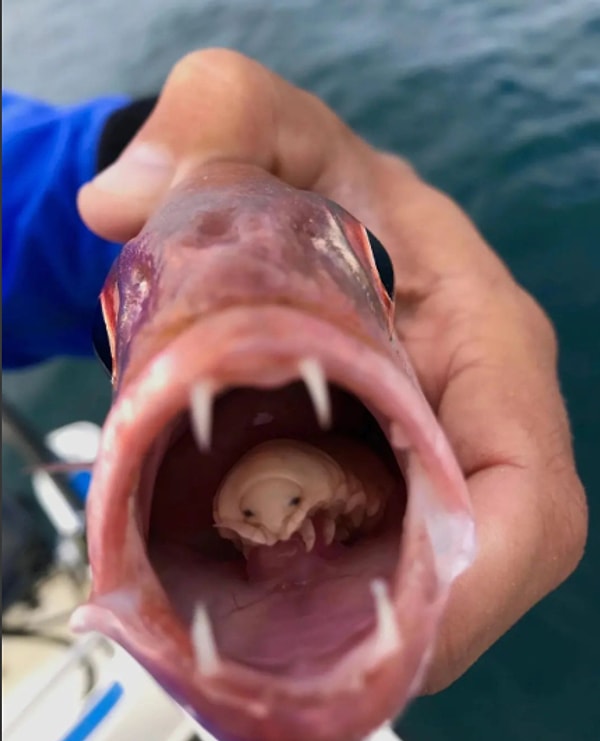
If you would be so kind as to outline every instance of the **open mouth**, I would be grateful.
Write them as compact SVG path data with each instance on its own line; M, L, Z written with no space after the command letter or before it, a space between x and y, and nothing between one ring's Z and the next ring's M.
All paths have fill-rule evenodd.
M330 430L321 429L304 383L293 382L274 389L233 388L216 399L213 410L184 412L176 421L153 485L140 492L141 499L151 496L147 544L150 561L178 617L192 629L199 666L210 664L216 651L226 661L285 679L331 680L330 671L371 634L388 650L396 650L398 641L388 590L398 563L406 492L403 477L378 423L358 399L337 386L323 388L325 402L331 410ZM370 488L377 519L367 517L365 503L358 502L348 513L343 510L349 496L342 483L338 490L318 500L292 532L279 535L276 528L251 527L242 542L236 536L255 515L248 507L238 523L229 524L234 539L224 538L215 525L214 500L233 467L249 450L266 449L273 442L285 441L286 449L295 451L297 443L309 443L309 450L330 451L345 475L353 464L365 489ZM206 427L201 416L212 414L211 450L201 453L193 427ZM308 498L319 483L309 478L301 494ZM263 479L258 484L267 496L277 496ZM376 659L374 646L370 654L364 662ZM268 477L271 460L264 460ZM206 616L213 627L208 631Z
M386 692L380 692L381 712L391 714L415 691L448 584L469 557L462 510L440 521L438 510L462 493L459 473L422 396L392 354L386 357L359 339L312 316L282 307L230 309L187 330L121 391L105 427L103 450L96 466L90 509L90 546L95 592L85 625L111 633L148 666L155 669L193 706L198 691L207 700L232 706L251 689L257 715L286 698L324 698L359 691L388 665ZM287 463L273 475L269 468L282 446L287 454L300 449L305 458L299 469ZM258 452L266 457L257 489L247 460ZM271 506L282 476L286 479L279 510ZM437 490L442 490L442 505L434 504ZM314 473L321 463L325 472L320 478Z

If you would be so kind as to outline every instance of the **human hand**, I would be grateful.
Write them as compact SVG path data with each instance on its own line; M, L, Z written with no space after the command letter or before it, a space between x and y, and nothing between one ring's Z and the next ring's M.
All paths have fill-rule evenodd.
M476 519L479 548L475 563L455 582L424 691L439 691L459 676L526 611L568 576L581 558L587 530L586 500L575 469L568 420L557 381L555 336L550 323L535 301L515 283L508 271L454 202L422 181L404 161L373 149L349 130L324 104L235 52L209 50L187 56L172 71L155 110L116 165L80 191L79 204L83 218L92 229L109 239L124 240L136 234L169 188L201 164L221 158L255 163L299 188L312 189L340 203L379 237L393 259L396 276L397 329L413 362L423 388L450 441L467 480Z

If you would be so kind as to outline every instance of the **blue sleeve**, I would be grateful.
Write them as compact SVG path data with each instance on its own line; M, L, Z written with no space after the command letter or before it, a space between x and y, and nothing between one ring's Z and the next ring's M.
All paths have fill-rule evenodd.
M2 174L3 184L2 220L2 301L3 317L2 368L18 368L59 355L91 356L91 326L101 287L120 246L98 238L87 229L79 217L76 206L76 195L79 187L95 175L98 143L104 124L111 113L130 102L123 96L100 98L79 105L58 107L3 90Z

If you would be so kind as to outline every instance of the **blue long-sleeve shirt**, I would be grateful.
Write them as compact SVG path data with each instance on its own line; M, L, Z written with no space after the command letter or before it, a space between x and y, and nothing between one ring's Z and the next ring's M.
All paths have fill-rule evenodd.
M120 96L98 98L78 105L58 107L3 90L2 193L2 306L3 310L2 365L5 369L22 367L59 355L87 356L92 354L91 327L103 281L121 246L101 239L90 232L80 219L76 206L76 195L80 186L95 175L98 141L105 123L112 112L128 103L130 99Z

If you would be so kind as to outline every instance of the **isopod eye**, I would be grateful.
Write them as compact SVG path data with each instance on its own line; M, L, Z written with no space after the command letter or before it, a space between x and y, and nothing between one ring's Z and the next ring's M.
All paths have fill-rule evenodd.
M92 328L92 342L95 353L98 358L110 377L112 377L112 360L109 341L105 323L100 302L98 302L94 317Z
M392 261L387 251L380 242L369 230L365 229L369 240L373 257L382 283L390 299L393 300L394 294L394 273Z
M294 506L298 506L301 502L301 497L299 496L295 496L289 501L289 505Z
M249 518L253 516L254 516L254 512L250 509L244 509L242 513L245 516L243 517Z

